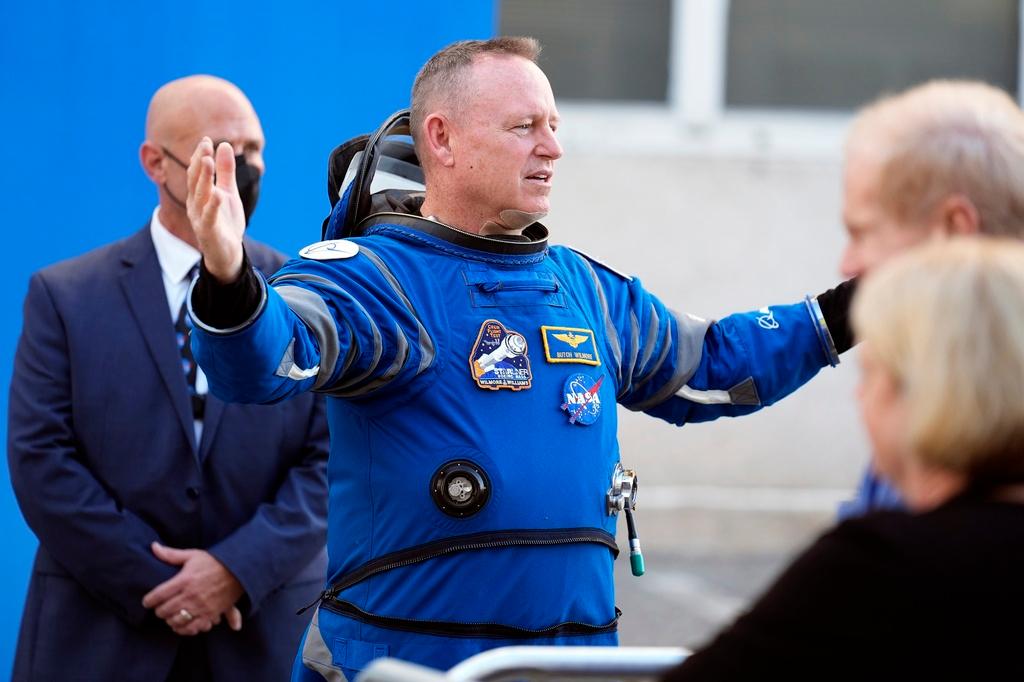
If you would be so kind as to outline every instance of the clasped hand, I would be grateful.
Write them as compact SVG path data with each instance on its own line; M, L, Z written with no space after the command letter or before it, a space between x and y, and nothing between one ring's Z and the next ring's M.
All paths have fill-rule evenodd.
M209 553L199 549L175 549L155 542L151 545L152 552L163 562L182 567L175 576L158 585L145 595L142 602L144 607L154 609L155 614L167 623L175 633L185 636L192 636L210 630L224 618L231 629L237 631L242 628L242 615L235 604L245 591L238 581L224 565Z

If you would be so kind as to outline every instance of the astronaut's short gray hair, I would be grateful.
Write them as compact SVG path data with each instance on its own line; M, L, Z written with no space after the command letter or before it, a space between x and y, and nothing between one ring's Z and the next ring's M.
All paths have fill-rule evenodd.
M482 55L495 55L518 56L535 63L541 51L540 43L532 37L501 36L487 40L464 40L449 45L432 56L419 71L413 85L411 99L411 128L414 141L418 143L419 132L426 116L443 103L452 110L459 110L461 103L461 98L464 94L468 69Z

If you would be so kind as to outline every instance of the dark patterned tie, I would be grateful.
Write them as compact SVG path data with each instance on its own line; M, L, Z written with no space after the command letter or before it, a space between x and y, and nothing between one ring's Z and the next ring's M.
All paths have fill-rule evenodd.
M205 396L196 393L197 366L190 347L190 333L192 324L187 312L187 293L175 322L176 339L181 359L182 369L186 377L194 419L202 421L205 408ZM197 266L193 266L187 276L190 283L197 271Z

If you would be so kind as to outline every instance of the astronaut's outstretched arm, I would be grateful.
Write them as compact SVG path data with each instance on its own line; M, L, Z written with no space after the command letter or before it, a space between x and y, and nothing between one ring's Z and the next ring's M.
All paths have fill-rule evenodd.
M243 272L235 281L225 284L212 277L203 261L199 275L188 296L189 310L194 323L191 342L195 358L207 376L211 392L225 401L251 403L274 403L313 387L320 368L318 347L311 331L288 307L277 293L252 266L243 250Z
M854 342L845 316L857 282L851 281L816 297L809 297L800 303L766 307L753 312L735 314L708 324L701 342L698 361L682 377L678 374L664 381L659 391L636 391L624 404L631 409L644 411L676 424L711 420L723 416L737 416L750 413L772 404L794 391L812 378L823 366L839 364L839 354L846 351ZM674 316L673 321L679 328L687 324Z
M355 398L385 390L396 391L433 367L437 345L407 293L369 245L347 242L351 253L343 259L321 260L300 258L289 262L269 280L251 268L243 253L243 272L237 280L226 284L209 276L204 266L188 298L194 323L192 338L193 353L206 374L213 394L228 401L273 403L308 389L340 397Z
M747 414L781 399L812 378L821 368L839 363L838 355L853 345L846 314L857 282L853 280L796 304L767 307L713 321L670 310L635 278L618 272L589 257L566 252L562 262L569 275L594 283L595 303L605 319L597 324L606 330L608 363L615 381L617 401L630 410L642 411L676 424Z

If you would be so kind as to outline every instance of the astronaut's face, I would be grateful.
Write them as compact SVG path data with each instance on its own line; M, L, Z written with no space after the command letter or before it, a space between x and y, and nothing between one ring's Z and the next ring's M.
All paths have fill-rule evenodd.
M545 75L533 62L517 56L496 56L486 55L474 63L452 136L455 181L464 199L478 206L487 217L496 216L506 209L545 215L548 211L555 161L563 154L555 135L559 120L551 88Z

